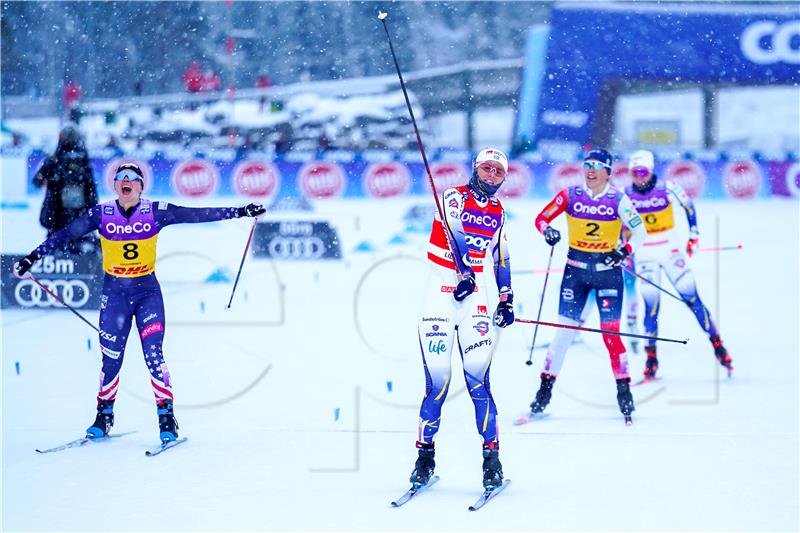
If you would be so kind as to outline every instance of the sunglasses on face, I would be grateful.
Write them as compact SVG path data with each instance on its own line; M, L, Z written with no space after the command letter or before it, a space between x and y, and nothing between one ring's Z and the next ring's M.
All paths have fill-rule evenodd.
M489 173L493 173L501 177L505 176L506 172L506 171L493 165L482 165L478 168L480 168L485 172Z
M143 178L134 172L133 171L123 170L115 175L114 181L121 181L125 179L132 181L139 180L143 185L144 181Z
M609 167L603 163L598 161L585 161L583 164L584 171L585 170L593 169L597 171L604 169L608 169Z
M637 177L644 177L649 176L650 172L647 168L639 167L637 168L631 169L630 173L631 171L632 176Z

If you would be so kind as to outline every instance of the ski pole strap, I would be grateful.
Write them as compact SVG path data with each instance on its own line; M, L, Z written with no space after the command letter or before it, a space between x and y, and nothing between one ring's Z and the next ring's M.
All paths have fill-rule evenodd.
M575 326L528 319L516 318L515 323L521 323L534 324L552 327L569 329L613 335L617 336L656 340L660 341L687 344L688 340L679 340L654 336L626 333L616 331Z
M37 285L48 294L77 316L81 320L88 325L97 332L99 333L99 329L94 325L90 323L87 319L76 310L57 295L50 290L43 284L38 280L31 274L26 275Z

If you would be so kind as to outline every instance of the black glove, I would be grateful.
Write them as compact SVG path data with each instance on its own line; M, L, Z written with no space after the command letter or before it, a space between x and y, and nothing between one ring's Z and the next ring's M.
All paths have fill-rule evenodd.
M265 213L266 209L262 205L258 203L251 203L243 207L238 208L238 217L256 217L261 215Z
M547 243L551 246L553 246L560 241L560 232L549 226L544 230L543 234Z
M494 322L496 326L503 328L514 323L515 318L512 301L508 300L504 301L500 301L494 315Z
M475 281L473 276L468 275L461 280L457 285L453 295L456 301L461 302L468 296L473 293L476 285Z
M22 278L39 258L38 254L32 252L14 264L14 274L18 277Z
M615 267L620 266L629 254L627 248L623 246L623 247L613 250L605 255L603 259L603 263L607 266Z

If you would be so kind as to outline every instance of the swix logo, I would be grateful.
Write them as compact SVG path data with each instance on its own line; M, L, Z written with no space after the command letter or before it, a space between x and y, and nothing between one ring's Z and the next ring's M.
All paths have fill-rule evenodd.
M141 160L126 158L114 158L107 163L104 170L104 182L108 193L116 196L116 192L114 186L114 177L119 166L123 163L134 163L142 170L144 182L142 195L145 195L151 188L153 180L152 171L147 163Z
M406 166L400 163L394 162L387 162L373 164L366 168L363 175L363 187L371 197L384 198L405 195L411 187L411 176Z
M214 193L219 182L219 173L215 165L205 160L190 160L178 164L173 171L171 177L171 182L173 190L182 196L195 197L202 197L210 195Z
M280 188L280 172L274 164L268 162L256 161L245 161L237 165L233 173L233 183L235 192L241 196L256 198L272 197Z
M108 222L105 227L105 231L110 234L118 234L116 233L125 234L151 232L152 226L150 223L137 221L132 224L122 225L116 224L113 222Z
M496 230L499 224L498 219L491 216L487 214L479 216L472 213L468 211L464 211L461 216L461 220L468 223L491 228Z
M142 322L146 324L148 322L154 318L158 317L157 313L152 313L145 317Z
M565 188L583 184L585 180L581 165L573 162L556 165L549 177L549 187L552 193L556 193Z
M706 177L704 172L701 166L691 161L676 161L669 165L666 170L666 179L674 182L683 188L688 195L692 198L696 198L702 193Z
M740 38L740 48L745 57L754 63L764 65L782 62L794 64L800 64L800 50L795 43L800 36L800 20L792 20L781 24L773 21L761 21L755 22L746 27Z
M129 267L112 267L112 274L119 276L135 276L144 274L150 272L150 267L147 265L139 265L141 266Z
M502 185L498 191L498 195L503 198L513 198L524 197L529 193L533 179L532 175L527 165L516 161L509 162L508 171L505 179Z
M597 250L603 250L610 249L611 245L606 242L590 242L579 240L575 243L577 247L582 249Z
M632 203L636 209L649 209L661 207L665 207L668 203L668 201L665 197L660 196L656 197L652 197L642 200L636 199L632 199Z
M615 214L615 210L611 207L607 205L602 204L596 205L592 205L588 206L579 201L573 205L573 210L577 213L606 215L611 216Z
M477 312L480 314L487 315L488 313L488 311L487 306L482 305L478 305L480 306L477 306Z
M337 197L343 193L345 186L345 175L341 166L335 163L314 161L305 164L298 173L298 180L302 192L306 197L314 199L325 199Z
M163 324L160 322L156 322L149 325L142 330L140 335L141 339L143 339L154 333L161 332L163 331Z
M431 172L436 188L437 193L441 194L446 190L450 188L465 185L469 178L469 173L464 165L459 163L445 162L436 162L431 165ZM427 187L430 188L429 182Z
M763 178L759 165L751 161L738 161L727 164L723 171L723 179L724 185L729 194L734 198L746 199L755 197L760 190Z
M480 251L485 251L486 249L491 243L491 239L479 236L471 235L467 234L465 240L467 245L476 248Z

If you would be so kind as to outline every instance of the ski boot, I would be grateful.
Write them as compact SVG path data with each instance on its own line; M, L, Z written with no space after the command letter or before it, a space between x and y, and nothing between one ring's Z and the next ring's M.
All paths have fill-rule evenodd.
M624 417L625 423L627 425L631 425L632 423L631 413L635 410L634 401L630 389L630 378L616 379L617 391L617 399L620 410Z
M503 481L503 477L502 466L499 459L499 445L496 441L483 443L483 486L486 491L492 491L502 485Z
M644 382L652 381L652 380L656 379L656 374L658 367L658 362L656 352L656 345L648 345L644 347L647 357L646 363L646 367L644 371Z
M536 394L535 400L530 404L531 410L531 414L537 414L543 412L549 403L551 398L553 386L557 376L543 372L541 375L541 384L539 389Z
M435 462L434 458L435 454L434 443L429 444L418 442L415 444L418 449L418 457L416 461L414 469L411 474L410 481L413 485L415 489L427 484L432 476L435 468Z
M97 439L107 437L110 430L114 423L114 416L113 412L114 400L109 401L98 401L97 406L97 414L94 423L86 431L86 439Z
M722 366L726 368L729 377L731 377L733 369L732 364L732 359L725 348L719 335L715 335L710 338L714 349L715 356Z
M161 441L164 443L171 441L177 440L179 427L175 418L173 410L173 404L168 401L163 401L158 403L157 411L159 424L160 436Z

